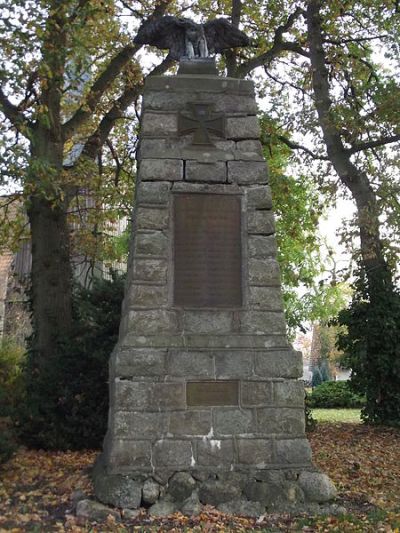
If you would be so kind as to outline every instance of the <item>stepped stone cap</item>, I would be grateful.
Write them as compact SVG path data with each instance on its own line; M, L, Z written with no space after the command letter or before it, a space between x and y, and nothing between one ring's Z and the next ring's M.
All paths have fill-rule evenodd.
M202 58L198 58L188 59L183 57L180 61L178 70L177 75L213 75L218 76L218 71L216 67L215 59L214 57Z

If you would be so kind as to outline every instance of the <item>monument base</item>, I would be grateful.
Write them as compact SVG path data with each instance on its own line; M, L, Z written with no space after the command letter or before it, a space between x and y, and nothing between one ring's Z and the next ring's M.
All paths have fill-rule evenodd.
M149 476L145 474L132 475L108 474L101 458L96 465L93 475L96 495L102 502L116 507L130 509L149 508L151 515L166 515L179 511L190 516L201 513L203 505L210 505L225 513L249 516L259 516L267 512L318 512L320 505L331 501L336 495L336 489L327 475L315 470L274 469L270 470L206 472L199 470L172 472Z

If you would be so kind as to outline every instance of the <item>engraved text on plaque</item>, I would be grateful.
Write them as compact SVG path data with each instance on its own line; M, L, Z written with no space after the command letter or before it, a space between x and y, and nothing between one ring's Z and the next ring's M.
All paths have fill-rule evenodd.
M188 382L186 386L187 407L206 406L239 405L239 385L238 381L200 381L198 382Z
M174 196L174 304L178 306L197 307L237 307L242 305L241 270L241 200L239 196L231 195L181 193Z

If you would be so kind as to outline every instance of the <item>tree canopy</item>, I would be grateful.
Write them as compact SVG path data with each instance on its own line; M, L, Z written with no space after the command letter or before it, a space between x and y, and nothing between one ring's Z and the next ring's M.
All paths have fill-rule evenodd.
M296 179L276 180L276 191L290 185L290 194L297 196L308 216L307 224L318 217L320 202L331 205L340 195L352 198L357 214L344 235L348 242L355 240L356 255L365 272L372 307L375 293L393 295L395 266L399 253L399 164L396 155L400 139L399 23L400 11L398 0L346 0L327 2L316 0L217 1L202 0L193 6L182 0L160 0L156 2L125 0L12 0L0 3L0 110L4 118L1 124L0 165L2 183L17 182L23 192L23 203L28 215L32 244L32 298L35 346L39 357L52 357L59 338L69 334L72 326L72 294L70 261L71 241L67 213L76 203L80 192L87 191L94 195L94 207L119 204L114 198L115 190L129 191L125 179L132 175L131 154L135 146L125 142L134 138L144 77L174 68L174 62L157 51L150 71L139 46L133 41L141 21L166 14L191 15L203 20L224 16L251 36L254 46L239 50L229 50L220 58L219 65L231 77L253 77L265 111L273 122L274 144L270 150L282 150L281 143L293 151L292 165L297 164ZM319 195L314 208L308 207L309 198L316 198L311 189ZM294 245L283 253L296 253ZM309 195L305 199L299 184Z

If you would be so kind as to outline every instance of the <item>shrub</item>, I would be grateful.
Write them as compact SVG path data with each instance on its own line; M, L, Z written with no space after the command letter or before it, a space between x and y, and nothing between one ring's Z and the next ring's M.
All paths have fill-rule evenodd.
M312 388L314 388L320 385L323 381L322 375L320 369L317 367L315 367L312 372L312 377L311 384Z
M25 359L25 348L18 345L12 339L4 338L0 344L0 417L11 416L14 410L22 398L24 389L22 370Z
M309 395L306 391L305 394L305 404L304 402L305 410L305 426L306 432L310 432L314 431L317 425L317 421L313 418L312 413L310 406Z
M17 344L11 339L2 339L0 346L0 464L8 460L16 449L17 445L13 421L16 409L20 402L23 401L24 392L22 368L25 357L25 349Z
M340 381L331 381L329 382L325 382L316 387L308 398L308 405L312 408L357 408L365 406L365 398L362 396L353 392L350 388L348 382Z
M393 285L389 273L379 269L375 271L371 269L367 278L364 272L361 268L357 274L353 299L349 308L339 313L338 324L347 328L338 338L338 348L344 352L343 362L346 367L352 369L351 379L350 383L353 390L366 395L366 403L362 410L361 416L364 421L375 424L383 424L400 427L400 290Z
M73 337L60 344L59 349L52 359L41 365L40 375L35 368L36 354L30 350L26 369L27 400L20 414L20 436L24 443L32 447L48 449L74 449L97 448L101 446L107 423L108 401L108 361L118 336L124 281L122 277L114 276L112 280L96 280L92 289L77 289L75 297L75 324Z
M9 460L17 448L16 436L14 431L12 427L12 423L11 419L5 418L0 418L0 464L1 464Z

